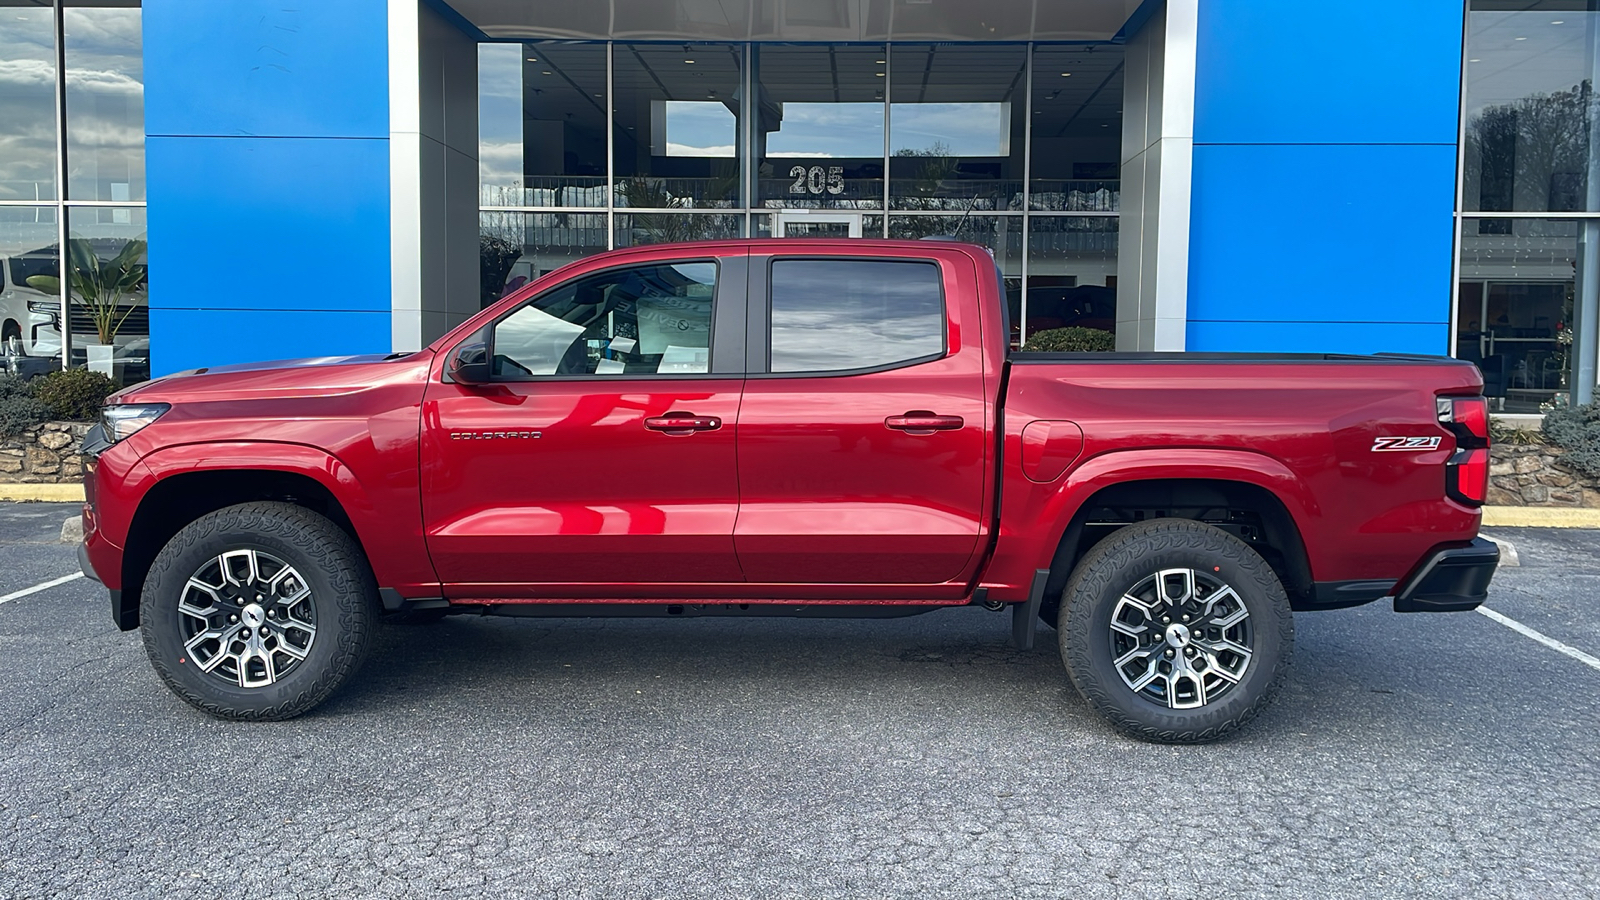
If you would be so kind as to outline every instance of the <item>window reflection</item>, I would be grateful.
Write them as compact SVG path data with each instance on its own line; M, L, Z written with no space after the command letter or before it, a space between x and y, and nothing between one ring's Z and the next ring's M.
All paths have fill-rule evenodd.
M0 9L0 47L4 47L7 62L0 65L0 122L5 123L5 140L0 145L0 200L55 200L56 149L54 95L55 64L54 33L51 8L31 6Z
M760 205L775 208L882 209L883 188L885 47L873 45L760 45L756 48L758 99L755 135Z
M486 176L481 189L485 205L557 207L606 207L606 170L605 129L606 51L604 44L549 42L501 45L480 54L480 61L488 66L480 83L480 166Z
M82 6L63 10L69 199L123 202L145 200L144 134L141 12L138 8L99 8Z
M1028 249L1029 273L1024 322L1025 337L1038 331L1064 327L1084 327L1115 332L1119 217L1034 216L1030 219Z
M1600 211L1600 199L1588 196L1592 167L1590 131L1593 100L1591 80L1594 64L1588 36L1600 23L1599 14L1572 9L1570 3L1528 1L1509 11L1504 4L1474 0L1468 22L1466 80L1466 134L1463 209L1493 211Z
M487 306L556 268L607 249L605 212L480 212L480 283L483 305Z
M1035 47L1031 118L1030 209L1053 211L1117 211L1120 206L1119 189L1123 94L1123 48L1110 45L1041 45Z
M1498 410L1535 413L1569 388L1575 343L1573 325L1577 266L1582 223L1573 219L1463 219L1459 292L1456 317L1455 356L1475 362L1483 372L1486 394Z
M35 276L58 276L58 244L59 237L55 206L45 207L0 207L0 352L12 351L13 355L46 356L39 341L44 340L48 346L58 346L57 341L45 333L59 317L59 294L41 289L28 281Z
M1020 209L1023 177L1024 94L1027 52L1025 45L929 45L893 45L890 123L890 204L899 209Z
M708 261L638 267L604 272L557 289L535 299L495 325L493 374L508 380L553 375L701 374L709 371L711 315L717 267Z
M741 214L667 213L619 214L616 218L615 247L623 247L667 243L735 238L740 236L745 217Z
M876 367L934 356L944 351L945 317L938 267L926 263L829 260L777 260L771 266L771 372L838 371Z
M736 153L742 48L735 44L690 43L686 44L617 44L614 51L615 111L614 143L617 206L667 210L676 207L731 207L739 205L739 167Z

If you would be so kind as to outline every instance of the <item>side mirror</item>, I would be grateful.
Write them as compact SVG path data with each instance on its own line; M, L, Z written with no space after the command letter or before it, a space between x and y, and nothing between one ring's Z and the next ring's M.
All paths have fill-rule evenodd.
M456 348L447 364L446 370L452 380L458 383L469 385L480 385L491 381L492 373L486 332L481 332L467 340Z

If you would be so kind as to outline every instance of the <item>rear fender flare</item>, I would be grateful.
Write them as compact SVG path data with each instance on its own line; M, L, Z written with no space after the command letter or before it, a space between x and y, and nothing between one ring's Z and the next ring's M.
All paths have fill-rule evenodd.
M1256 451L1196 448L1192 449L1143 449L1109 452L1092 458L1073 469L1054 495L1047 502L1039 520L1051 523L1048 538L1040 549L1036 568L1050 568L1059 545L1069 525L1087 501L1103 488L1136 481L1171 480L1203 480L1245 483L1265 489L1283 504L1309 553L1311 545L1306 526L1320 516L1320 509L1309 486L1281 461Z

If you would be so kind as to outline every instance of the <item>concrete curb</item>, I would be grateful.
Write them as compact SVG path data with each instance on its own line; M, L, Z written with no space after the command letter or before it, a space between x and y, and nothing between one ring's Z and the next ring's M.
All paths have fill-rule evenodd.
M1525 527L1600 528L1600 509L1590 509L1547 507L1521 507L1487 506L1483 508L1483 527Z
M0 484L0 501L78 502L82 503L85 499L83 484Z

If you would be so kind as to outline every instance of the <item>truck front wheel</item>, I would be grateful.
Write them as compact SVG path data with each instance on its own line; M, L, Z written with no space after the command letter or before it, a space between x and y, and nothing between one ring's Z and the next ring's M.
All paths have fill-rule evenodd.
M1293 651L1293 625L1288 599L1271 566L1243 542L1216 527L1189 520L1158 519L1123 528L1096 545L1076 567L1063 593L1057 626L1062 657L1074 685L1094 709L1122 731L1140 739L1164 743L1199 743L1221 738L1255 716L1268 701Z
M142 590L140 615L143 641L153 667L171 690L193 706L220 718L270 720L291 718L316 706L353 674L366 654L377 605L375 583L357 543L328 519L292 503L252 502L210 512L181 529L156 556Z

